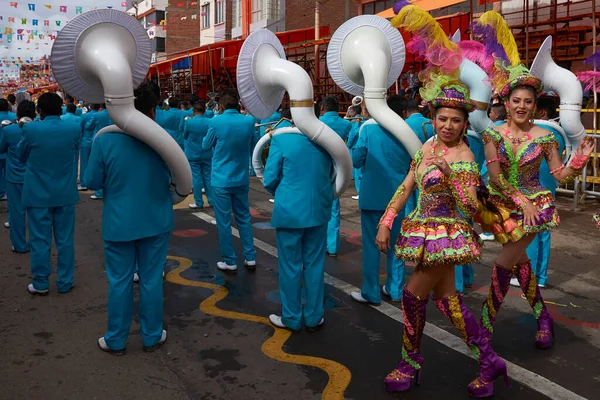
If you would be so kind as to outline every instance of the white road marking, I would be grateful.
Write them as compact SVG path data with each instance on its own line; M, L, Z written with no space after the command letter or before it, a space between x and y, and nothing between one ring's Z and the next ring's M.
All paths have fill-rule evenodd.
M587 400L586 398L579 395L538 374L505 360L510 378L554 400ZM424 331L425 335L454 350L469 357L474 358L465 343L458 337L432 324L427 322ZM398 322L403 323L403 314L401 310L383 301L380 306L370 306L375 310ZM342 291L348 294L353 291L361 291L351 284L325 273L325 283ZM278 254L277 248L259 239L254 238L255 247L277 258ZM200 212L192 214L210 224L214 218L204 213ZM232 227L232 234L239 239L239 232L236 228ZM497 384L504 384L499 379Z

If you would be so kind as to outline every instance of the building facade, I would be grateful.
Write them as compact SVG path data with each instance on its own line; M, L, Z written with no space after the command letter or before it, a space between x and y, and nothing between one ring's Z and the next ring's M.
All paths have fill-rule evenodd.
M168 0L144 0L137 2L136 7L131 7L127 12L131 15L136 17L141 24L146 28L148 35L152 43L152 63L166 58L166 39L167 35L166 18L166 9Z

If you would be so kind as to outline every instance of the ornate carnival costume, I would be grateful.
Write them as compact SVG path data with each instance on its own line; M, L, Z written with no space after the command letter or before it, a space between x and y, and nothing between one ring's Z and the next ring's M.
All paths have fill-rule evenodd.
M441 165L449 147L438 153L435 143L431 145L425 144L426 154L422 150L418 151L411 165L411 176L407 177L407 186L400 185L379 224L391 230L398 208L408 196L407 187L419 187L418 207L404 220L395 248L395 254L406 261L416 262L419 268L442 268L451 264L469 263L479 258L481 242L468 220L483 206L478 200L469 193L469 187L480 187L481 183L477 162L457 160L448 164L450 171L443 172L437 165ZM434 300L436 307L455 327L480 363L480 376L468 385L469 394L475 398L490 397L494 391L494 380L503 374L507 382L506 365L494 352L475 318L464 304L459 292ZM402 308L404 315L404 329L402 357L397 367L383 380L387 391L404 391L409 389L413 378L419 384L423 358L420 354L420 343L426 321L426 310L428 295L416 295L406 287L403 292ZM438 66L448 66L447 61L436 65L428 58L432 66L420 78L428 83L419 91L434 112L441 108L450 108L464 110L466 115L477 107L470 99L468 89L458 81L458 73ZM460 59L438 24L429 14L415 6L402 4L397 15L392 21L392 25L402 27L417 34L419 42L425 45L427 55L442 54L444 59ZM435 165L426 166L422 172L419 167L429 154L438 159ZM452 274L455 269L451 265L448 269ZM460 139L459 144L453 147L465 146ZM411 280L420 278L413 275Z
M526 235L539 233L555 227L559 224L559 218L551 192L540 183L539 175L541 162L544 158L555 167L550 173L561 183L570 179L584 166L588 156L576 155L569 165L570 171L563 171L566 167L559 163L558 144L554 135L550 131L545 135L534 138L527 132L520 138L513 137L508 127L503 134L490 127L483 132L484 143L493 145L497 152L496 158L487 160L487 166L498 162L500 172L493 178L490 169L489 201L499 209L500 215L482 211L475 219L488 232L493 232L498 243L517 242ZM542 82L530 74L528 69L521 64L516 44L511 32L501 15L492 10L483 14L473 28L475 35L482 35L487 53L496 59L490 77L493 85L506 104L513 90L521 88L533 89L537 98L542 92ZM483 304L481 324L485 328L486 336L491 337L496 316L507 292L512 275L515 274L538 322L538 331L536 337L536 346L543 349L552 347L554 339L553 320L545 305L535 278L530 260L512 267L496 264L493 269L492 282L487 300ZM524 214L525 208L532 205L537 208L537 217L532 224L525 223Z
M396 257L425 266L445 263L460 264L473 262L480 258L481 241L468 220L478 211L478 202L464 191L463 186L476 186L480 185L479 169L476 162L459 161L449 164L454 173L451 177L445 177L443 173L433 165L428 167L419 175L418 171L424 156L420 149L411 164L411 171L414 175L420 193L416 209L404 220L395 248ZM456 81L449 81L447 76L435 76L421 92L422 98L429 102L431 109L442 107L461 108L470 113L475 107L469 99L468 89ZM395 197L402 193L402 186ZM430 154L435 155L434 146Z

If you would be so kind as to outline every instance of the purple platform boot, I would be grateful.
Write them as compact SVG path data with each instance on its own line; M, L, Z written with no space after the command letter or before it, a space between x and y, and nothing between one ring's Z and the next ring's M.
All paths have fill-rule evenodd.
M506 364L492 349L489 341L475 318L469 310L463 303L461 295L457 293L451 296L434 301L435 305L442 313L458 330L463 340L469 347L479 363L480 367L480 373L478 377L468 385L469 396L476 398L485 398L494 395L494 382L498 377L503 376L507 387L509 386Z
M402 308L404 319L404 330L403 339L402 358L397 367L392 372L388 374L384 381L385 389L390 392L405 391L410 388L412 380L416 378L416 384L420 385L420 374L423 363L423 359L420 354L420 343L426 320L426 308L429 298L427 297L423 299L414 295L405 287L403 291Z
M534 274L532 268L531 262L515 266L515 272L521 288L533 310L536 319L538 324L538 329L535 344L538 349L547 349L552 347L555 339L553 318L547 310Z
M501 305L509 289L510 281L512 277L512 272L498 264L493 267L492 276L492 280L487 299L483 304L482 314L481 318L482 334L486 340L490 341L493 333L493 326L494 324Z

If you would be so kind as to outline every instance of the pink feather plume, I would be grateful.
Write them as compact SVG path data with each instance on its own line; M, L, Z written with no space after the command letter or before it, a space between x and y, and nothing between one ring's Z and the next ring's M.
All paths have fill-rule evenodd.
M600 92L600 71L583 71L576 74L579 81L586 85L583 91L587 91L591 89L597 92Z
M491 74L494 64L494 60L492 56L488 55L485 46L481 43L476 41L470 40L463 40L458 43L458 45L461 49L461 53L463 57L477 64L489 75Z

